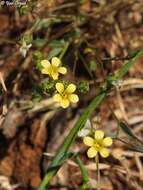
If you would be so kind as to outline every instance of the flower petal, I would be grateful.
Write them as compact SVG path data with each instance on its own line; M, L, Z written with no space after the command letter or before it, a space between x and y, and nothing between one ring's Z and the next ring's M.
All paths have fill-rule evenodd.
M107 158L109 155L109 150L106 148L101 148L99 152L100 152L100 154L102 157Z
M89 158L92 158L96 156L97 154L97 150L93 147L92 147L88 149L87 154Z
M61 83L56 83L56 90L60 93L62 93L64 90L64 85Z
M27 47L27 49L30 49L32 46L32 44L28 44Z
M60 94L55 94L53 97L54 101L59 102L63 101L62 100L62 98Z
M66 91L68 94L72 94L76 89L76 86L73 84L69 84L67 88L66 87Z
M70 101L70 102L75 103L79 101L79 99L77 95L75 94L70 94L68 97Z
M42 59L41 64L44 68L47 68L51 66L50 62L47 60L43 60Z
M51 61L53 67L58 67L59 66L61 62L59 58L55 57L53 57Z
M20 53L21 53L23 57L26 57L27 51L24 47L21 47L20 49Z
M96 130L95 133L95 139L99 140L103 139L104 135L104 132L101 130Z
M103 145L109 147L107 146L111 146L113 142L112 138L111 137L107 137L103 139Z
M62 99L60 103L62 104L60 105L64 108L67 108L69 105L69 100L67 99Z
M62 74L66 74L67 73L67 69L64 67L59 67L58 70L58 72Z
M44 68L41 70L42 74L46 74L50 75L50 72L48 68Z
M58 72L55 72L51 74L51 77L54 79L52 80L57 80L59 75Z
M94 142L94 139L88 136L87 136L83 138L83 143L88 146L93 146Z

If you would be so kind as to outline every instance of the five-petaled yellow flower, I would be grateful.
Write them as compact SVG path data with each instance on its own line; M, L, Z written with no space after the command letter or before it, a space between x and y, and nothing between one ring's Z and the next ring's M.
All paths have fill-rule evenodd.
M69 84L66 89L62 83L56 83L56 89L58 93L55 94L54 97L53 97L55 101L60 103L61 107L66 108L71 104L69 103L75 103L79 101L79 99L77 95L75 94L74 93L76 89L76 86L73 84Z
M59 75L59 73L64 74L66 74L67 70L65 67L62 67L60 66L61 62L59 58L55 57L53 57L51 61L51 63L47 60L42 60L41 63L42 67L43 65L43 69L40 71L44 74L45 74L49 75L52 79L53 77L53 80L57 80Z
M105 137L104 139L104 132L101 130L96 130L94 136L94 138L93 138L89 136L84 137L83 140L84 144L90 147L87 152L88 157L91 158L95 157L99 152L101 156L105 158L109 156L109 150L105 147L108 147L112 145L112 138L110 137Z

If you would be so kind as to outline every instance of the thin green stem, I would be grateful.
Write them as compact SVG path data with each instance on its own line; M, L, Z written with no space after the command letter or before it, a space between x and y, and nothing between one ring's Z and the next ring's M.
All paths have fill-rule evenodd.
M80 59L84 65L86 70L87 70L88 73L91 78L94 78L93 75L88 67L88 65L85 61L83 56L79 53L80 54L78 54Z
M97 152L96 158L96 162L97 174L97 190L100 190L101 189L100 178L100 174L99 161L99 156Z
M100 91L97 96L93 99L87 108L86 107L83 113L75 125L71 130L67 136L64 140L63 144L60 147L54 158L49 166L47 170L44 178L39 188L39 190L46 190L46 188L50 183L53 177L57 172L66 159L65 156L69 150L70 147L72 143L74 143L75 140L77 136L79 130L81 130L84 126L86 121L90 116L92 113L99 105L104 99L107 95L110 90L111 90L112 86L112 81L116 81L120 79L129 71L130 67L134 65L139 58L143 55L143 49L137 53L133 59L129 61L125 64L119 69L111 75L107 77L107 78ZM98 171L98 184L100 181L100 174L99 169L97 164ZM100 188L97 189L100 190Z
M68 49L68 48L70 44L70 42L67 42L64 48L59 57L59 59L62 59Z
M76 66L77 68L78 55L78 49L77 47L74 53L75 58L74 58L73 71L72 71L74 76L75 76Z

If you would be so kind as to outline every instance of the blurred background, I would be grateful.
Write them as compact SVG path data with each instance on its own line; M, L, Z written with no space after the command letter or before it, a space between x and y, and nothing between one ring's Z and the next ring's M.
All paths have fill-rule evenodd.
M134 54L143 47L143 0L49 0L5 1L1 0L0 5L0 84L1 82L0 96L0 190L7 190L19 189L20 190L37 189L53 156L64 139L90 101L97 95L99 86L105 79L111 73L122 66L127 61L131 59ZM94 128L101 128L109 135L114 135L117 131L117 123L115 119L114 114L120 119L126 122L135 135L142 140L143 130L143 58L141 58L122 80L115 84L116 88L110 92L108 96L102 103L100 107L96 110L89 119ZM139 152L134 152L129 149L129 145L132 146L133 140L128 138L120 131L120 136L129 143L125 144L119 141L115 141L111 151L111 156L107 159L100 159L101 181L101 190L143 190L143 153ZM62 60L63 65L67 67L69 73L63 78L78 85L79 103L66 109L57 109L57 108L51 97L52 84L49 84L45 76L43 76L39 70L39 63L41 59L50 59L55 56L59 56ZM59 171L52 181L50 189L74 190L79 187L82 182L82 177L77 163L70 158ZM88 171L91 189L94 189L97 182L95 177L96 169L96 165L94 161L87 158L86 151L81 139L77 139L71 149L74 152L80 152L83 161Z

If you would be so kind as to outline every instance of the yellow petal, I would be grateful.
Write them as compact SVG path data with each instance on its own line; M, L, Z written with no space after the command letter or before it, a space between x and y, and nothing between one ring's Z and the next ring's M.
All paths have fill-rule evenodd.
M61 83L56 83L56 90L60 93L62 93L64 90L64 85Z
M60 103L62 104L60 105L64 108L67 108L69 105L69 100L67 99L62 99Z
M69 94L73 93L76 89L76 86L73 84L69 84L67 88L66 87L66 92Z
M59 75L57 72L55 72L51 74L51 77L54 79L52 80L57 80Z
M70 102L75 103L79 101L79 99L77 95L75 94L70 94L68 97L70 101Z
M101 148L100 151L99 151L101 156L105 158L109 156L109 152L107 148Z
M96 130L95 133L95 139L99 140L103 139L104 135L104 132L101 130Z
M93 146L94 142L94 139L88 136L87 136L83 138L83 143L88 146Z
M63 101L62 100L62 98L60 94L56 94L53 96L54 100L54 101L59 102Z
M41 64L44 68L47 68L51 66L50 62L47 60L43 60L42 59Z
M113 142L112 138L111 137L107 137L103 139L103 145L109 147L107 146L111 146Z
M50 75L50 72L48 68L45 68L41 70L42 74L46 74Z
M89 158L92 158L96 156L97 154L97 150L93 147L92 147L88 149L87 154Z
M66 74L67 73L67 69L64 67L59 67L58 70L58 72L62 74Z
M53 67L58 67L59 66L61 62L59 58L55 57L53 57L51 61Z

